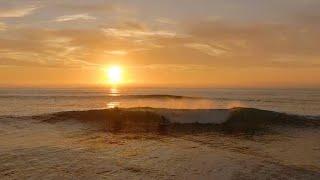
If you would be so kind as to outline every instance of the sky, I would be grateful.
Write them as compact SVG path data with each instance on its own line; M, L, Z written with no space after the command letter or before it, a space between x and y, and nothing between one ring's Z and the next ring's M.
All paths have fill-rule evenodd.
M107 84L105 72L105 68L115 64L123 68L123 84L130 86L157 86L196 87L214 87L223 88L227 87L282 88L305 88L320 87L320 0L163 0L159 1L145 0L59 0L0 0L0 86L52 86L103 85Z

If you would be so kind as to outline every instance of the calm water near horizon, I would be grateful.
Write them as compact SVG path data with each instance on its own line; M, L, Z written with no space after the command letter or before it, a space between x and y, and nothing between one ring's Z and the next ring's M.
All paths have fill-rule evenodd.
M238 107L249 107L302 115L320 115L320 90L318 89L221 89L216 89L204 88L200 89L192 88L122 88L118 89L114 88L82 88L78 89L74 88L66 89L18 89L2 88L0 91L0 115L11 115L15 116L40 114L45 113L74 110L82 110L121 107L147 107L164 108L187 109L216 109ZM154 95L168 95L192 97L198 98L181 98L166 96L152 96Z

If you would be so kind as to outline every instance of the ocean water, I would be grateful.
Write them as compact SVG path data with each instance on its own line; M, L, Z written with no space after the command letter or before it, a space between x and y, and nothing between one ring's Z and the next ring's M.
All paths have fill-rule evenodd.
M320 91L314 90L222 89L186 89L152 88L109 89L105 88L83 88L81 89L0 89L0 179L46 179L73 178L88 179L226 179L320 179ZM241 108L229 109L238 106L255 108ZM113 107L135 107L126 109ZM288 113L276 113L271 111ZM289 115L296 114L304 116Z
M247 107L280 112L291 114L316 116L320 116L320 89L238 89L182 88L175 89L173 88L86 88L51 89L24 89L2 88L0 91L0 116L18 116L42 114L55 112L75 110L101 109L119 107L148 107L159 108L182 109L227 109L235 107Z

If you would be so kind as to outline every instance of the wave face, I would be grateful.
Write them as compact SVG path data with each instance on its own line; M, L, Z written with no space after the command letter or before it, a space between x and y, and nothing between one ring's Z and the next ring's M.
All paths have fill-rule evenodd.
M195 129L212 127L211 131L217 129L230 132L244 132L254 130L264 129L268 127L277 126L315 127L320 127L320 117L311 117L291 115L281 113L250 108L215 109L168 109L146 108L127 108L123 109L117 108L114 109L93 110L85 111L73 111L56 113L48 115L36 116L33 117L51 123L73 119L84 123L88 123L99 129L104 129L109 131L140 132L157 132L174 131L186 127L185 131L194 131Z
M225 122L230 118L231 114L231 110L229 109L159 109L151 108L147 110L143 109L139 110L149 111L164 117L170 121L171 123L175 123L186 124L190 123L211 124L220 124Z

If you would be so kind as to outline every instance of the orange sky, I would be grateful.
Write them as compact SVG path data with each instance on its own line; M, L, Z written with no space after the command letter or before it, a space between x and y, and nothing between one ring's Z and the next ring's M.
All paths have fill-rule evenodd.
M320 17L320 2L316 0L303 1L295 0L284 0L280 1L270 0L255 1L251 0L241 0L234 2L228 2L220 0L174 0L153 1L141 0L134 0L104 1L100 0L86 1L38 1L34 0L26 1L16 1L0 2L0 86L49 86L106 85L107 81L104 69L110 65L120 65L123 69L124 80L123 85L130 86L151 86L226 87L293 87L297 88L314 87L320 87Z

